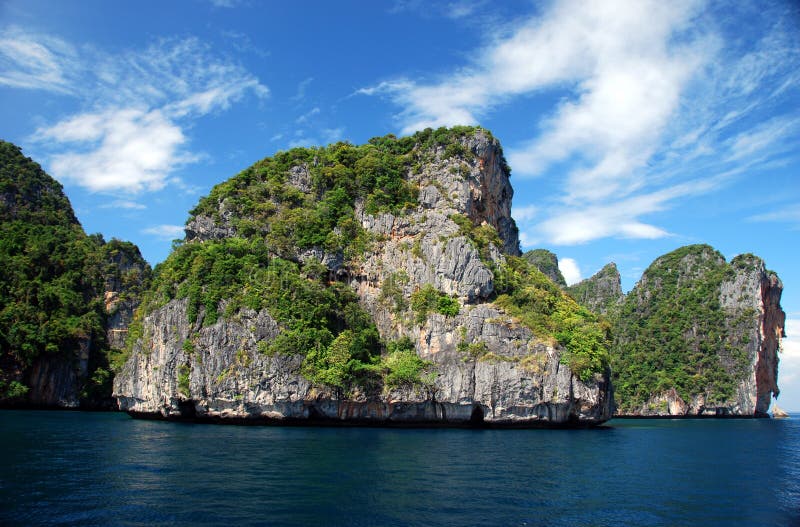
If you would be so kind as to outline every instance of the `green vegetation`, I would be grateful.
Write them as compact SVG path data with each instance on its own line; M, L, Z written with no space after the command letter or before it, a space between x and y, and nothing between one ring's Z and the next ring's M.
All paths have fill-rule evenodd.
M0 288L0 353L11 356L20 365L27 368L41 355L76 349L79 341L102 329L102 320L98 302L93 302L97 276L93 271L100 263L97 244L94 239L86 236L74 216L71 206L61 190L61 186L42 171L38 164L23 156L19 149L10 143L2 142L0 146L0 218L0 266L4 270Z
M190 397L190 376L191 368L186 364L182 364L179 368L177 373L178 385L179 392L185 397Z
M413 342L406 336L401 339L387 344L387 353L382 362L384 371L383 378L384 384L387 388L394 389L404 387L411 387L423 385L432 385L436 374L432 371L433 363L422 359L417 355Z
M531 330L540 339L551 339L566 348L561 361L584 381L590 380L595 373L605 372L609 366L610 324L578 304L540 271L524 258L507 256L505 265L495 271L496 304Z
M24 383L25 373L39 360L71 361L81 346L89 346L89 374L84 386L77 387L81 398L94 403L111 395L112 355L105 340L105 312L102 293L107 289L120 292L119 301L132 299L147 287L150 270L133 244L114 240L106 243L100 235L86 235L77 220L60 184L48 176L39 165L23 155L20 149L13 144L0 141L0 267L3 271L0 281L0 374L0 400L24 398L29 389Z
M489 353L488 348L485 342L480 341L469 343L462 339L457 346L458 351L465 355L464 360L481 360Z
M562 288L567 286L566 282L558 266L558 260L556 255L550 251L545 249L535 249L526 252L523 256L526 260Z
M429 313L436 312L446 316L456 316L460 310L460 305L457 299L438 291L430 284L425 284L423 287L411 294L411 307L417 317L415 319L418 324L424 324Z
M401 213L406 209L416 206L418 189L404 177L417 165L426 160L433 148L454 145L465 151L458 140L475 132L473 127L457 127L449 129L427 130L399 139L392 135L374 138L364 145L358 146L343 142L317 148L295 148L260 161L229 180L216 186L191 212L192 216L207 216L222 222L222 209L239 236L246 238L256 235L265 235L269 249L273 254L292 259L297 251L318 246L330 252L342 251L348 259L357 259L372 242L355 218L354 202L363 201L365 212L372 214L383 212ZM446 150L444 155L455 155L454 150Z
M403 292L403 286L409 283L409 277L405 271L399 271L391 275L385 279L381 287L381 292L378 299L384 304L388 304L394 314L402 313L408 309L408 303Z
M613 379L620 409L630 410L640 406L652 396L674 388L684 400L689 401L694 394L705 394L710 403L728 401L734 396L737 383L746 373L748 366L747 358L736 342L737 331L732 331L719 302L720 284L732 275L733 267L725 263L724 257L708 245L694 245L681 248L657 259L645 272L641 282L626 298L616 319L612 363Z
M597 273L591 277L573 285L565 287L565 291L574 299L589 309L607 316L611 316L613 311L617 309L618 303L622 297L620 277L615 264L611 263L605 266Z
M490 256L491 246L498 248L502 247L502 242L496 230L488 224L476 225L466 216L462 214L453 214L448 217L459 226L460 232L459 234L469 239L479 252L482 260L491 266L491 260Z

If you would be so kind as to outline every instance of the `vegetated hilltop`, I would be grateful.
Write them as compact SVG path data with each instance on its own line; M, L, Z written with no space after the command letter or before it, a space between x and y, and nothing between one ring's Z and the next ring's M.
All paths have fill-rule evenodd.
M546 249L535 249L526 252L523 256L526 260L556 284L562 288L566 288L567 284L559 268L558 259L556 254Z
M565 288L568 294L577 301L591 310L604 315L611 315L616 307L624 297L621 287L621 279L617 266L613 262L606 265L592 277Z
M111 385L110 346L124 338L123 320L130 317L137 304L136 294L146 286L149 268L133 244L113 240L107 244L99 235L87 236L78 222L60 184L47 175L39 165L23 155L18 146L0 140L0 266L3 270L0 280L0 404L75 407L79 405L91 407L111 405ZM118 332L109 339L106 332Z
M138 415L216 419L337 422L532 425L596 424L610 418L611 402L608 390L609 326L575 302L519 254L517 229L510 215L512 194L508 170L499 143L483 128L459 127L420 132L410 137L378 137L359 147L342 142L321 148L296 148L262 160L217 187L191 211L184 242L155 270L154 282L130 330L127 362L115 380L114 390L122 409Z
M623 299L617 299L618 273L607 266L597 275L568 289L577 300L607 315L613 326L612 366L615 397L619 414L654 416L708 415L715 416L748 415L766 415L772 396L778 396L777 376L778 352L783 334L785 315L780 306L782 284L775 273L767 270L762 260L751 254L737 256L727 263L721 254L708 245L693 245L680 248L655 260L632 291Z

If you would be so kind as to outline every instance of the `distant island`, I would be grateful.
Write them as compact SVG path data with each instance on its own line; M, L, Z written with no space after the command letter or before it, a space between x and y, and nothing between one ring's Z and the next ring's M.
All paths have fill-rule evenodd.
M740 255L728 262L709 245L691 245L656 259L630 294L623 295L613 262L589 279L569 287L559 273L556 255L544 249L520 253L517 227L510 214L513 191L501 145L490 132L478 127L425 130L408 137L380 136L360 146L342 142L319 148L296 148L264 159L217 186L188 214L185 239L152 271L132 243L84 234L60 185L11 143L0 142L0 264L5 269L0 284L0 406L117 408L139 417L235 422L526 427L599 425L615 415L646 416L766 416L772 397L777 396L778 352L785 316L780 306L782 283L756 255Z

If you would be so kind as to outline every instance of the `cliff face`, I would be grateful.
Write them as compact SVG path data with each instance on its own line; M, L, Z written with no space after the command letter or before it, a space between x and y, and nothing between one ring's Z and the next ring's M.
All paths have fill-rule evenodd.
M616 266L612 261L591 277L571 286L566 287L566 291L577 301L596 313L608 314L624 297L621 287L621 277Z
M567 284L559 268L557 255L549 250L543 249L534 249L527 252L522 256L560 287L566 288Z
M512 192L502 151L497 141L480 128L400 139L382 138L362 147L335 144L323 151L286 153L293 160L272 171L284 158L264 161L219 187L196 208L187 225L187 241L164 267L241 238L264 245L265 257L247 273L281 276L283 287L268 283L258 295L251 292L259 282L243 277L241 285L200 304L197 299L213 290L207 282L170 283L157 276L156 291L165 291L161 303L144 310L130 356L113 385L121 409L136 415L287 421L299 420L379 423L486 424L516 426L593 425L609 419L611 407L607 369L595 373L549 335L537 334L522 319L510 316L495 300L513 296L511 283L521 280L517 229L510 215ZM331 294L354 301L332 300L334 307L309 321L292 308L309 296ZM341 211L329 229L307 234L303 222L310 216L331 218L331 210ZM388 174L381 186L348 186L352 169L357 181L376 181L372 174L390 173L394 166L402 177L393 181ZM241 194L264 196L261 204L250 205ZM582 364L581 375L574 373L569 364ZM339 173L346 175L335 185L329 182ZM355 196L351 201L332 199L344 195ZM242 215L243 202L252 212ZM284 304L287 293L294 299Z
M620 414L649 416L694 415L728 416L735 415L765 416L772 396L778 396L777 377L778 354L785 316L780 306L782 284L775 274L766 270L762 260L752 255L737 256L729 263L711 247L699 245L681 248L656 260L624 301L614 321L615 342L611 352L617 400Z
M4 268L0 282L0 405L27 405L53 407L93 407L107 403L111 393L106 340L106 316L101 303L105 282L113 283L111 268L118 265L108 251L122 243L115 241L106 244L99 235L87 236L78 222L60 184L48 176L39 165L24 156L19 148L7 142L0 142L0 238L4 242L0 251L0 267ZM111 317L110 323L120 330L125 324L123 307L118 318ZM130 285L114 283L120 291L127 291ZM126 300L133 306L137 301L129 293ZM149 271L149 267L140 259L139 268Z
M104 259L103 278L103 303L106 316L105 321L106 344L112 349L124 349L128 328L132 321L134 313L141 301L141 297L149 284L151 276L151 270L149 265L143 258L137 246L129 242L124 242L117 240L112 240L101 247Z

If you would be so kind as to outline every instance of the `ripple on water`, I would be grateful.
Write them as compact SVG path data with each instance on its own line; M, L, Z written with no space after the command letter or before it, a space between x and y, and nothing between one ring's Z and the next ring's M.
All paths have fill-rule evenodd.
M122 414L1 411L0 416L0 524L105 525L523 525L644 525L787 525L800 518L800 420L613 420L605 430L460 430L210 426L133 420Z

